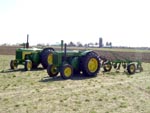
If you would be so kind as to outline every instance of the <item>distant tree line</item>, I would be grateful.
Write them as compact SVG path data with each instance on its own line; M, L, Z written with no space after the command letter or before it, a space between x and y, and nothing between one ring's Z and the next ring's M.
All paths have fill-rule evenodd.
M99 43L95 42L95 43L90 42L90 43L83 44L80 42L75 43L71 41L72 42L67 43L67 46L70 47L97 47L98 48L99 47ZM122 48L137 49L146 50L150 50L150 47L134 47L120 46L112 46L112 42L106 42L106 44L102 46L105 47L109 47L118 48ZM25 44L27 43L18 43L11 45L13 44L4 43L2 44L0 44L0 46L18 46L25 47ZM41 43L36 44L34 47L44 48L45 47L54 46L56 45L51 45L47 43L48 44ZM58 44L55 46L59 46L61 44Z
M110 42L106 42L106 47L112 47L112 43Z

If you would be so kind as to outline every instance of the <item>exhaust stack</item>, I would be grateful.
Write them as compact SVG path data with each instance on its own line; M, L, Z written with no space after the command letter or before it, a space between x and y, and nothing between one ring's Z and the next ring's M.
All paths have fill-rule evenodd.
M28 43L29 38L29 34L27 34L27 39L26 48L29 48L29 41Z

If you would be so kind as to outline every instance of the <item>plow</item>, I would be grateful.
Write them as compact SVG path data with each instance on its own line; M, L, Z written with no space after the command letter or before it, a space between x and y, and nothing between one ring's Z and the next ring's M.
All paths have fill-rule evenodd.
M108 60L105 58L101 58L101 65L103 69L104 72L110 72L112 69L113 68L117 71L121 69L119 68L123 68L125 72L126 71L129 75L130 73L130 75L136 73L134 72L139 72L143 71L142 63L139 61L134 61L126 59L124 60L118 60L120 59L114 60Z
M114 56L113 57L112 59L109 55L107 56L101 55L99 56L101 61L100 64L101 62L101 67L103 68L103 72L110 72L112 69L113 67L116 71L120 71L122 69L130 75L131 75L137 72L142 72L143 70L142 63L141 61L136 59L137 60L130 60L132 59L128 56L124 56L127 54L122 55L113 53L113 52L110 53Z

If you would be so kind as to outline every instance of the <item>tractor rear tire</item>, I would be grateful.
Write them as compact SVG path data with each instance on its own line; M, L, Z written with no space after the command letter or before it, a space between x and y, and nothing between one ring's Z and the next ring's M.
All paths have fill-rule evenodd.
M90 77L92 77L96 76L100 69L100 60L98 55L94 52L90 52L81 58L81 62L80 66L83 73L83 75Z
M67 64L66 64L62 66L60 72L62 78L64 79L68 79L72 77L73 75L73 67L71 65Z
M134 74L136 70L135 64L130 64L127 66L127 70L129 74Z
M111 63L107 62L105 62L103 66L104 72L110 72L112 68L112 67ZM117 66L116 67L117 69Z
M32 65L32 61L30 60L26 60L25 63L25 71L30 71L31 70L33 66Z
M80 71L82 70L78 69L79 70L74 69L74 74L76 75L80 75Z
M40 56L40 60L43 67L45 70L48 66L48 65L52 64L52 58L53 60L52 56L53 58L53 53L54 49L52 48L46 48L41 52Z
M47 70L47 72L50 77L54 77L58 75L58 71L55 70L57 70L55 65L51 64L52 65L48 65Z
M11 60L10 63L10 68L13 69L17 69L17 65L18 67L16 60Z

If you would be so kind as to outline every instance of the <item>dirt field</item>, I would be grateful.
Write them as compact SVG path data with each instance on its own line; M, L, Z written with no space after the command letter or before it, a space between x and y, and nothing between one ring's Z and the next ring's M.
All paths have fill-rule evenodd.
M110 60L119 59L126 59L135 60L139 60L143 62L149 62L150 64L150 52L146 51L145 53L144 50L139 52L138 50L134 50L130 51L130 50L128 51L123 49L119 50L120 51L114 49L112 52L112 49L105 50L101 49L97 48L99 49L93 50L99 54L99 56L104 57ZM21 48L17 46L0 46L0 55L15 55L15 52L17 48ZM71 48L74 49L82 49L80 48ZM58 49L57 47L56 49ZM92 47L91 49L93 49Z
M134 51L136 52L127 52L113 51L104 51L96 50L96 51L99 55L100 56L105 58L109 60L116 60L114 59L126 60L126 59L134 61L138 60L144 62L150 62L150 53L147 53L145 52L146 53L142 52L144 53L138 52Z

